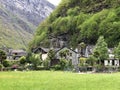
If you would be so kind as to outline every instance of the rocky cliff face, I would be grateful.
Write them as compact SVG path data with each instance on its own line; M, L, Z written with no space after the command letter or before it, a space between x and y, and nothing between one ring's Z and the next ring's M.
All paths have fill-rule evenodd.
M28 43L32 37L34 32L39 24L41 22L52 12L55 7L55 6L48 2L49 1L43 0L0 0L0 39L3 39L0 42L0 46L3 45L14 48L16 45L16 48L18 48L22 47L27 46Z

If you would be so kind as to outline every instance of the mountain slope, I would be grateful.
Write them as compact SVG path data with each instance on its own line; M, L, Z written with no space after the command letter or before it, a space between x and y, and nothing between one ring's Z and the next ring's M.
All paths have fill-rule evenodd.
M48 19L41 24L38 28L35 36L33 41L31 43L30 48L39 46L40 45L49 47L51 42L48 38L52 36L53 39L53 37L59 40L61 39L66 42L69 47L71 47L75 48L80 42L84 42L87 44L95 44L98 37L102 35L104 36L107 43L108 43L109 47L114 47L112 46L117 45L120 40L120 17L120 0L62 0L61 4L58 6L56 10L52 13ZM46 27L41 27L43 26L48 26ZM52 44L54 44L53 42Z
M11 0L0 0L0 47L3 46L9 47L12 48L26 48L26 47L28 43L31 39L33 36L35 30L38 24L46 18L52 11L55 7L51 4L48 2L44 0Z

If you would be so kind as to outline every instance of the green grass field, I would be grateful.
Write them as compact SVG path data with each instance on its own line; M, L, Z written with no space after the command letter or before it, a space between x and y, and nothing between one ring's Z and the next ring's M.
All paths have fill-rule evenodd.
M62 72L44 71L40 71L36 72L32 71L33 72L0 72L0 90L120 90L120 73L106 74L81 74L66 72Z

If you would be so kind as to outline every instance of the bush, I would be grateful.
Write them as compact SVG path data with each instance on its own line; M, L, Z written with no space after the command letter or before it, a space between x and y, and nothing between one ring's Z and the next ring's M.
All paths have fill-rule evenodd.
M46 69L42 66L38 66L37 69L38 70L44 70Z
M87 59L82 57L78 60L80 61L79 66L85 66L86 65L86 61Z
M91 66L95 66L98 59L92 55L90 55L87 59L87 64Z
M3 68L3 65L1 63L0 66L0 72Z
M50 68L50 60L47 59L43 61L44 68L47 70L51 69Z
M56 70L60 70L61 68L61 66L59 65L55 65L54 68Z
M5 60L4 60L2 64L3 64L4 67L9 67L10 65L9 61Z
M26 58L27 57L23 56L19 59L21 65L22 63L24 65L26 62Z
M60 61L60 66L62 71L63 70L69 66L69 64L68 60L62 58Z
M26 68L22 66L18 66L16 69L19 71L23 71L27 69Z
M0 62L3 63L3 62L7 57L5 52L1 50L0 51Z
M39 54L37 55L38 54L33 54L28 58L30 59L31 69L36 70L38 66L40 66L42 63L42 61Z
M8 60L8 61L11 67L12 66L16 64L19 64L19 60Z
M6 67L5 66L4 71L11 71L11 67Z

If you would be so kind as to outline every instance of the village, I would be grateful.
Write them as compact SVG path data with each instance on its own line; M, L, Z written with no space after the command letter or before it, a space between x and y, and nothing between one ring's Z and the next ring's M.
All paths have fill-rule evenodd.
M120 90L120 28L120 0L0 0L0 90L62 90Z
M4 48L4 50L6 54L6 60L10 62L11 61L21 62L20 61L21 59L23 63L21 64L26 65L28 64L31 65L33 64L26 61L29 61L26 57L34 55L34 57L37 57L38 61L36 61L36 65L41 66L45 67L43 63L47 63L47 65L46 65L48 70L52 67L58 68L56 69L59 70L70 70L70 71L74 70L76 72L89 72L87 71L96 72L111 72L118 71L119 69L120 64L120 60L119 59L115 57L114 50L114 48L108 48L107 51L108 56L105 60L101 61L96 60L97 58L96 59L92 56L95 51L94 52L95 45L87 45L83 42L81 42L75 49L67 47L67 43L66 42L62 40L56 41L52 38L51 42L51 46L50 48L46 48L41 46L34 48L31 50L31 54L29 56L29 52L26 51L21 49L17 50ZM94 68L96 67L100 69L99 70L95 70ZM40 60L41 64L41 65L39 63ZM35 59L37 58L33 58L31 59ZM34 60L33 63L35 62ZM61 66L60 64L61 62Z

